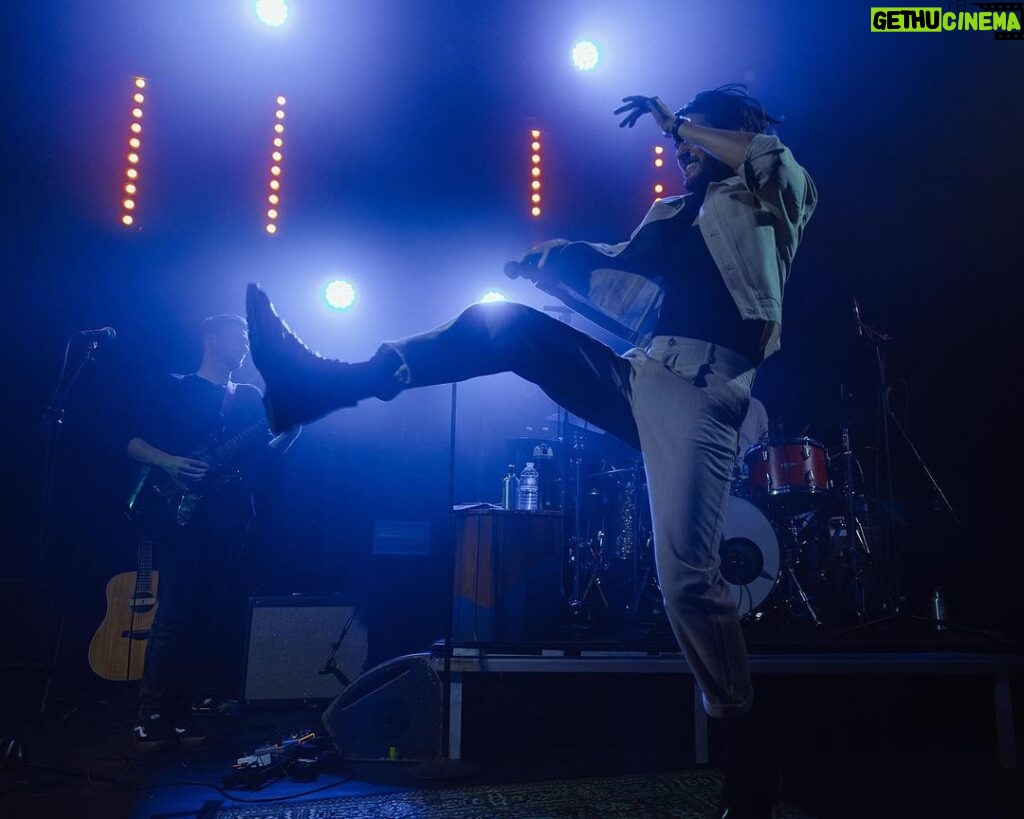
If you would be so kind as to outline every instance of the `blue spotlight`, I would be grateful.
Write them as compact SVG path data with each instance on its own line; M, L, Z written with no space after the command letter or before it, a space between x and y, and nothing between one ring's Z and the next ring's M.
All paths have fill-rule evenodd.
M493 290L487 292L480 298L479 303L485 303L504 302L508 299L499 291Z
M572 61L577 68L582 71L589 71L594 69L598 64L600 57L598 47L592 41L581 41L576 43L572 50Z
M256 13L259 19L264 23L270 26L277 27L283 25L287 20L289 13L288 5L286 0L257 0L255 7Z
M354 303L356 299L356 292L354 287L350 282L343 280L337 279L328 283L324 290L324 296L325 300L330 307L336 310L345 310L351 307Z

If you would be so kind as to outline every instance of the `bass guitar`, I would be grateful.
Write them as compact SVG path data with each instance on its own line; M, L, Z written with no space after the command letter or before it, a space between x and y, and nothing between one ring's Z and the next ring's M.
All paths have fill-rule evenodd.
M269 428L265 418L261 418L223 443L215 442L192 453L190 457L207 463L210 467L201 481L192 482L180 480L153 466L147 465L142 468L128 499L126 511L131 518L145 527L167 530L180 529L189 523L201 501L222 491L231 484L242 480L244 475L235 462L239 455L256 443L267 439Z

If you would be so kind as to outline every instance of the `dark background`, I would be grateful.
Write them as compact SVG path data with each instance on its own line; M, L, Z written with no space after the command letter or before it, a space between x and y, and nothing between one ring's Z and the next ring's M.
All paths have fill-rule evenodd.
M260 26L246 3L32 3L8 7L2 32L3 283L6 475L0 531L0 599L6 608L4 645L46 656L60 608L73 612L79 655L103 612L102 587L109 574L132 569L135 544L119 508L131 471L122 456L124 418L148 380L165 371L188 372L199 362L198 325L207 314L243 311L244 284L259 280L303 339L327 355L359 359L381 341L429 328L494 288L539 308L552 299L501 275L502 261L550 235L611 242L625 238L650 204L652 123L620 131L611 112L625 94L659 94L675 108L700 89L739 80L785 121L779 133L814 178L821 196L787 290L783 351L765 363L755 388L779 428L836 445L845 415L872 492L879 466L875 353L855 332L851 300L858 299L865 321L893 337L886 349L894 410L963 521L960 527L939 510L927 478L898 435L892 444L903 586L912 610L924 612L931 587L946 586L953 620L1018 633L1022 558L1016 470L1020 447L1015 392L1019 322L1022 42L996 42L989 33L871 34L868 3L637 2L321 2L293 2L292 21L280 31ZM237 588L269 594L359 590L388 628L380 655L420 649L441 633L450 389L436 387L340 413L308 428L261 492L260 519ZM456 493L458 501L497 500L510 439L554 436L554 407L534 386L500 375L459 387ZM45 409L72 331L107 324L118 330L82 376L69 405L50 549L43 560L38 544ZM148 77L137 228L122 228L118 213L132 76ZM288 96L281 231L268 238L262 218L275 95ZM376 520L430 520L436 537L428 557L388 557L371 554ZM527 128L544 129L545 212L538 221L526 215ZM347 314L327 310L318 292L335 275L354 281L360 299ZM604 49L599 70L585 76L570 65L568 49L583 36ZM45 570L51 589L41 597L30 590ZM239 378L259 381L248 361ZM855 396L844 408L840 384Z

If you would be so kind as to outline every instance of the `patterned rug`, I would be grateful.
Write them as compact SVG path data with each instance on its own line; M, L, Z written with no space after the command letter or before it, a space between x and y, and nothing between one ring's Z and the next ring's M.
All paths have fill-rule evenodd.
M215 819L708 819L715 815L721 784L720 774L713 771L689 771L640 776L440 789L427 789L378 795L341 797L271 805L221 808ZM792 806L783 805L777 812L778 819L812 819L810 815Z

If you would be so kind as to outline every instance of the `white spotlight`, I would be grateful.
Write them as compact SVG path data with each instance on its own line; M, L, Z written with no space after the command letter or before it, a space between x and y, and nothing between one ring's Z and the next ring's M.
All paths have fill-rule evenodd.
M581 41L576 43L572 50L572 61L577 68L582 71L589 71L594 69L598 64L600 57L598 47L592 41Z
M255 7L257 17L264 23L269 26L278 27L284 24L287 20L289 13L288 5L286 0L257 0Z
M487 303L504 302L508 300L500 291L492 290L484 294L479 301L481 303Z
M326 285L324 292L324 297L327 304L334 309L339 310L345 310L351 307L354 303L356 299L356 292L354 286L348 281L335 279Z

